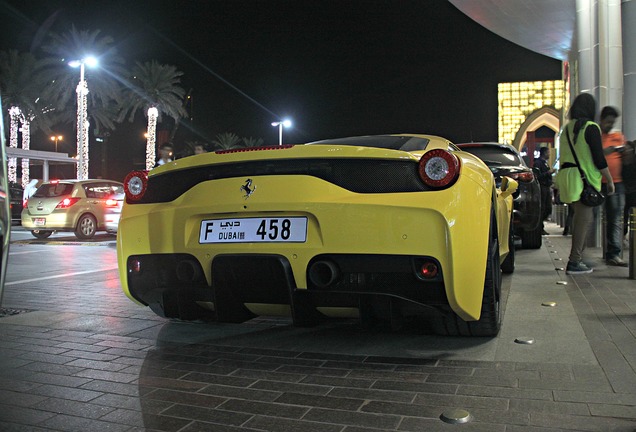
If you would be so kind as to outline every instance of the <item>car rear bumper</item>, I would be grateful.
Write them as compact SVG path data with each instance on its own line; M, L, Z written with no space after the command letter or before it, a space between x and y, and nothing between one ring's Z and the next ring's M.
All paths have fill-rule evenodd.
M234 265L228 257L253 256L283 257L286 277L294 291L284 297L264 298L265 304L282 304L294 307L294 296L343 298L368 294L392 297L406 296L406 301L425 304L431 300L415 291L423 287L418 280L406 292L392 291L391 286L403 285L405 276L400 275L380 284L386 274L369 276L379 264L371 258L366 261L360 257L402 257L408 262L414 257L429 257L437 261L444 280L438 282L435 289L444 289L447 304L464 320L476 320L480 317L492 201L492 189L469 178L460 179L452 189L417 193L369 194L352 193L315 178L288 176L281 178L270 176L253 178L258 191L247 201L236 187L241 181L226 179L196 186L178 199L169 203L125 205L122 211L117 242L122 288L128 296L142 303L151 304L154 300L143 293L156 291L161 295L167 289L152 279L140 279L139 285L130 279L130 258L136 256L187 255L197 263L196 267L206 282L196 287L215 295L222 273L213 271L219 262L227 262L233 273L241 273L242 265ZM199 244L202 220L247 217L307 217L307 240L299 243L239 243ZM309 279L310 266L322 256L337 257L349 256L371 270L354 268L344 273L349 279L363 273L364 282L346 283L319 290ZM241 293L244 288L236 288L237 282L226 282L231 289ZM412 273L411 264L394 264L408 269L405 273ZM335 263L341 268L346 265L338 258ZM352 306L350 298L344 306ZM158 271L167 265L157 265ZM248 297L244 304L254 300ZM457 205L461 198L463 205Z
M68 214L61 214L51 213L47 215L32 215L23 213L21 219L23 227L29 230L47 230L70 231L74 230L75 226L74 221L68 221ZM36 225L36 219L44 219L45 221L44 225Z
M341 315L343 309L348 309L354 313L368 314L387 307L399 308L402 316L424 308L447 314L450 310L441 272L428 280L420 276L417 271L424 262L438 262L430 257L383 255L325 255L315 257L307 268L308 289L298 289L289 260L281 255L243 254L217 256L211 266L213 285L207 284L201 264L192 256L187 254L155 255L130 256L127 263L127 280L130 293L134 298L164 316L183 316L177 310L180 296L187 296L190 301L211 303L216 313L216 320L223 322L241 322L254 316L254 312L276 315L282 304L297 324L317 319L319 311L329 316L332 312Z

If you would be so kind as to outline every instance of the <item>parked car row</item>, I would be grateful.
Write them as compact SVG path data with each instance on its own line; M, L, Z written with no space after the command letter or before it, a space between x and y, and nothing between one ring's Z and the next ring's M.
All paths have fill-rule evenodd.
M528 249L538 249L542 246L541 195L540 186L534 172L525 162L517 150L509 144L479 142L481 143L465 143L457 144L462 150L472 153L481 159L490 169L498 183L505 176L515 179L519 185L517 191L514 195L514 233L520 238L522 247Z
M259 315L289 314L297 326L313 325L326 317L353 317L388 320L397 325L409 323L419 330L453 335L496 336L501 324L501 273L514 271L513 200L519 181L506 174L496 176L482 160L439 136L404 134L334 139L304 144L224 150L185 158L148 171L134 171L124 181L126 200L122 210L117 243L120 277L123 291L136 302L150 307L157 315L185 320L214 320L220 322L241 322Z
M419 320L436 333L483 336L496 335L501 325L500 304L501 274L514 272L515 235L519 236L523 247L537 248L541 246L540 191L535 175L512 146L494 143L465 143L456 145L438 136L405 134L343 138L305 144L220 151L191 157L148 171L133 171L123 183L106 180L59 180L42 183L21 212L21 224L37 238L46 238L56 231L72 231L80 239L90 239L99 231L118 233L118 257L123 290L132 300L148 306L162 317L239 322L261 314L275 314L288 309L296 325L312 324L327 316L347 316L347 311L364 319L371 317L393 320Z

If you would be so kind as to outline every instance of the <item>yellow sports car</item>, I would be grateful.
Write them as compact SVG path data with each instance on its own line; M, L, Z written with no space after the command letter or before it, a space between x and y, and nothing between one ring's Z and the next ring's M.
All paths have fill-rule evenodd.
M501 317L500 309L501 269L511 273L515 267L511 229L512 196L518 183L505 177L498 189L490 170L481 160L437 136L404 134L345 138L295 145L232 149L183 158L149 171L132 171L124 182L126 197L120 219L117 246L121 284L127 296L163 317L240 323L259 315L291 315L295 325L313 325L325 317L358 317L365 322L380 319L440 334L491 336L499 332Z

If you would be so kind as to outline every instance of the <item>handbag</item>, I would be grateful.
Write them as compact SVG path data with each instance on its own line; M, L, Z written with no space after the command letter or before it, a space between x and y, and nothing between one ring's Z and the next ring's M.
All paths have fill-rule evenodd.
M577 167L579 171L583 185L583 189L581 193L580 199L581 203L587 206L591 207L595 207L603 204L605 200L605 196L601 192L596 190L589 182L580 166L574 147L571 141L569 132L566 128L566 133L567 139Z

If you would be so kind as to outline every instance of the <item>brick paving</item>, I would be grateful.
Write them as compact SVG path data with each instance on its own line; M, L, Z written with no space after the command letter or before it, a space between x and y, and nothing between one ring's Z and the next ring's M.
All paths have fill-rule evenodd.
M558 227L551 226L540 251L517 251L518 269L509 281L509 303L528 274L544 273L569 284L553 286L572 306L594 358L590 359L499 361L496 354L461 354L462 350L490 342L423 336L396 334L399 356L387 355L391 333L359 330L355 324L324 325L313 329L290 329L288 320L264 318L239 325L168 322L131 303L119 290L112 249L65 245L15 245L2 307L30 312L0 317L0 431L302 431L351 432L464 430L469 431L636 431L636 281L627 279L627 269L606 268L598 259L600 250L590 249L589 254L598 271L573 278L553 269L561 265L559 258L567 259L570 238L561 236ZM25 277L23 257L35 255L42 249L50 261L69 268L67 278L52 277L51 269L41 263ZM454 426L440 421L440 414L459 407L472 415L471 422ZM100 264L91 266L96 273L82 273L81 266L69 263L69 253ZM350 348L338 346L337 332L347 333ZM354 343L358 339L377 341L377 350ZM567 318L556 316L546 318L555 329ZM518 317L506 315L503 329L510 328ZM502 349L508 345L501 337L493 342ZM448 344L445 356L436 348Z

